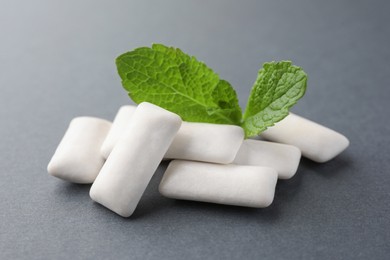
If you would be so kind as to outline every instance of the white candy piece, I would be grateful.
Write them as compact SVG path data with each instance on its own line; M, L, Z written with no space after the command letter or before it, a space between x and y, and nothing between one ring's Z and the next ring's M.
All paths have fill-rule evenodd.
M225 164L231 163L234 159L244 139L244 132L241 127L233 125L227 125L203 123L199 123L184 122L164 157L167 159L179 159L210 162Z
M278 174L274 169L268 167L235 165L231 164L226 165L189 161L174 160L169 165L159 186L159 190L162 195L169 198L207 202L231 205L260 208L269 206L273 201Z
M92 199L124 217L129 217L134 211L149 182L181 125L181 118L177 115L152 104L144 102L139 105L134 113L131 121L125 132L120 138L108 158L91 188L90 195Z
M245 165L251 165L268 167L273 168L278 172L279 179L288 179L294 176L297 170L300 160L301 156L301 152L297 147L290 145L269 142L265 141L255 140L250 140L248 139L243 142L239 151L236 157L233 162L234 164Z
M66 132L47 167L49 174L67 181L85 184L92 183L95 179L103 165L105 160L100 153L100 148L111 126L110 122L102 119L91 117L78 117L72 120Z
M274 126L261 133L261 136L268 140L293 145L299 148L304 156L314 161L321 163L329 161L346 149L349 145L349 140L343 135L333 130L297 115L290 113L288 116Z
M239 149L244 138L244 132L242 128L234 125L227 125L203 123L183 122L181 127L174 140L168 150L164 158L167 159L179 159L201 161L225 164L231 163L234 159ZM104 142L101 150L103 157L107 158L121 135L125 132L127 127L130 123L136 107L132 106L124 106L120 108L105 142Z
M227 164L233 161L240 147L245 135L243 130L240 126L202 123L183 122L176 136L164 157L166 159L179 159ZM131 120L133 114L136 107L132 106L123 106L118 112L106 140L103 144L101 151L104 158L108 158L109 154L121 135L125 132L127 127Z
M122 106L118 111L112 124L112 126L101 148L101 153L104 158L108 158L108 157L116 143L120 137L125 131L129 123L132 116L136 109L136 106L126 105L128 106Z

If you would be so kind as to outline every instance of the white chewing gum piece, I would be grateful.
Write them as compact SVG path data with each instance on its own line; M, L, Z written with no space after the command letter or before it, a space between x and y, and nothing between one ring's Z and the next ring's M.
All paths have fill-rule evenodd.
M199 161L227 164L233 161L244 139L244 132L242 128L238 126L232 125L184 122L183 123L177 135L165 155L165 159L179 159Z
M231 163L235 157L239 149L244 138L244 132L242 128L234 125L227 125L203 123L184 122L163 159L179 159L210 162L225 164ZM135 106L124 106L120 108L106 139L102 146L101 151L104 158L107 158L120 137L126 130L132 119L133 114L136 108Z
M90 193L90 197L95 201L124 217L128 217L132 215L137 205L149 182L180 127L181 123L181 118L177 115L155 105L144 102L139 105L133 115L130 123L125 132L114 147L112 151L91 188Z
M278 172L278 179L288 179L294 176L298 168L301 156L301 151L297 147L290 145L276 143L264 141L256 140L250 140L248 139L243 142L232 164L247 165L251 165L268 167L273 168Z
M113 148L120 137L125 131L127 127L131 120L131 118L136 109L136 106L128 105L124 106L122 106L118 111L112 124L112 126L101 148L101 153L104 158L107 159Z
M273 201L278 175L276 170L267 167L253 166L246 166L230 164L226 165L189 161L174 160L169 165L159 186L159 190L162 195L169 198L207 202L230 205L260 208L269 206Z
M293 145L297 147L301 150L303 156L308 158L316 162L321 163L327 162L335 157L343 151L349 146L349 140L343 135L333 130L314 122L294 114L290 113L288 116L265 131L261 133L261 136L268 140Z
M64 180L76 183L88 184L93 182L98 174L104 163L104 158L101 156L100 151L101 146L111 126L110 122L102 119L91 117L77 117L72 120L66 132L47 167L49 174Z

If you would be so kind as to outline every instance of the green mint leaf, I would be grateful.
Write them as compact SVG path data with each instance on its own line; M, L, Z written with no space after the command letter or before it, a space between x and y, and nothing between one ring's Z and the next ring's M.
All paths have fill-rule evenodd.
M307 82L307 75L302 69L296 66L292 65L290 61L282 61L280 62L275 62L265 63L262 69L259 70L257 79L254 84L251 91L243 118L244 120L241 126L244 128L246 137L254 136L258 134L282 119L288 115L288 111L305 93Z
M223 111L228 117L233 119L234 122L237 122L237 125L240 125L242 116L242 113L236 93L234 89L230 84L230 83L224 80L220 80L218 84L212 93L213 100L218 103L219 108L211 113L220 113Z
M219 79L219 76L204 64L195 58L183 53L180 49L169 47L159 44L154 44L152 48L142 47L120 55L116 60L117 69L122 81L122 85L127 91L131 99L136 103L140 103L146 101L157 105L175 113L181 116L184 121L241 125L241 110L239 106L236 93L229 83Z

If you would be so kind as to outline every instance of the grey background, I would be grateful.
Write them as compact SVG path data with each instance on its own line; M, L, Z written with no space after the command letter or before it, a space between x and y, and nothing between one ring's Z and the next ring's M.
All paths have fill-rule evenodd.
M389 1L140 1L13 1L0 2L0 250L0 259L284 259L388 259L390 253L389 136L390 30ZM124 219L92 202L88 197L89 186L66 183L47 174L46 167L70 120L75 116L86 115L112 119L120 105L131 103L121 86L114 63L114 58L125 51L158 42L179 47L204 61L236 88L243 108L260 65L265 61L289 59L306 70L310 78L306 96L293 108L294 112L339 131L350 139L352 145L341 155L327 164L317 164L304 159L294 179L279 182L274 203L267 209L253 209L171 200L159 196L157 187L166 165L160 166L132 218Z

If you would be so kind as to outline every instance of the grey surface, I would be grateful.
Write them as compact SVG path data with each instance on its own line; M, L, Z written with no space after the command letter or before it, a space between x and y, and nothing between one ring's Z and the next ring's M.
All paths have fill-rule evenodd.
M284 259L388 259L390 254L389 136L390 30L389 1L117 1L41 1L0 1L0 8L0 211L0 259ZM316 164L304 159L295 178L279 182L274 203L267 209L252 209L170 200L160 196L157 187L166 165L160 167L144 195L133 217L124 219L92 202L88 197L89 185L75 185L64 182L47 175L46 166L70 121L74 116L87 115L112 119L119 106L130 102L120 85L113 59L124 51L158 42L179 47L203 61L236 87L243 107L261 63L272 60L289 59L306 70L310 78L307 93L292 111L339 131L350 139L352 145L340 156L327 164Z

